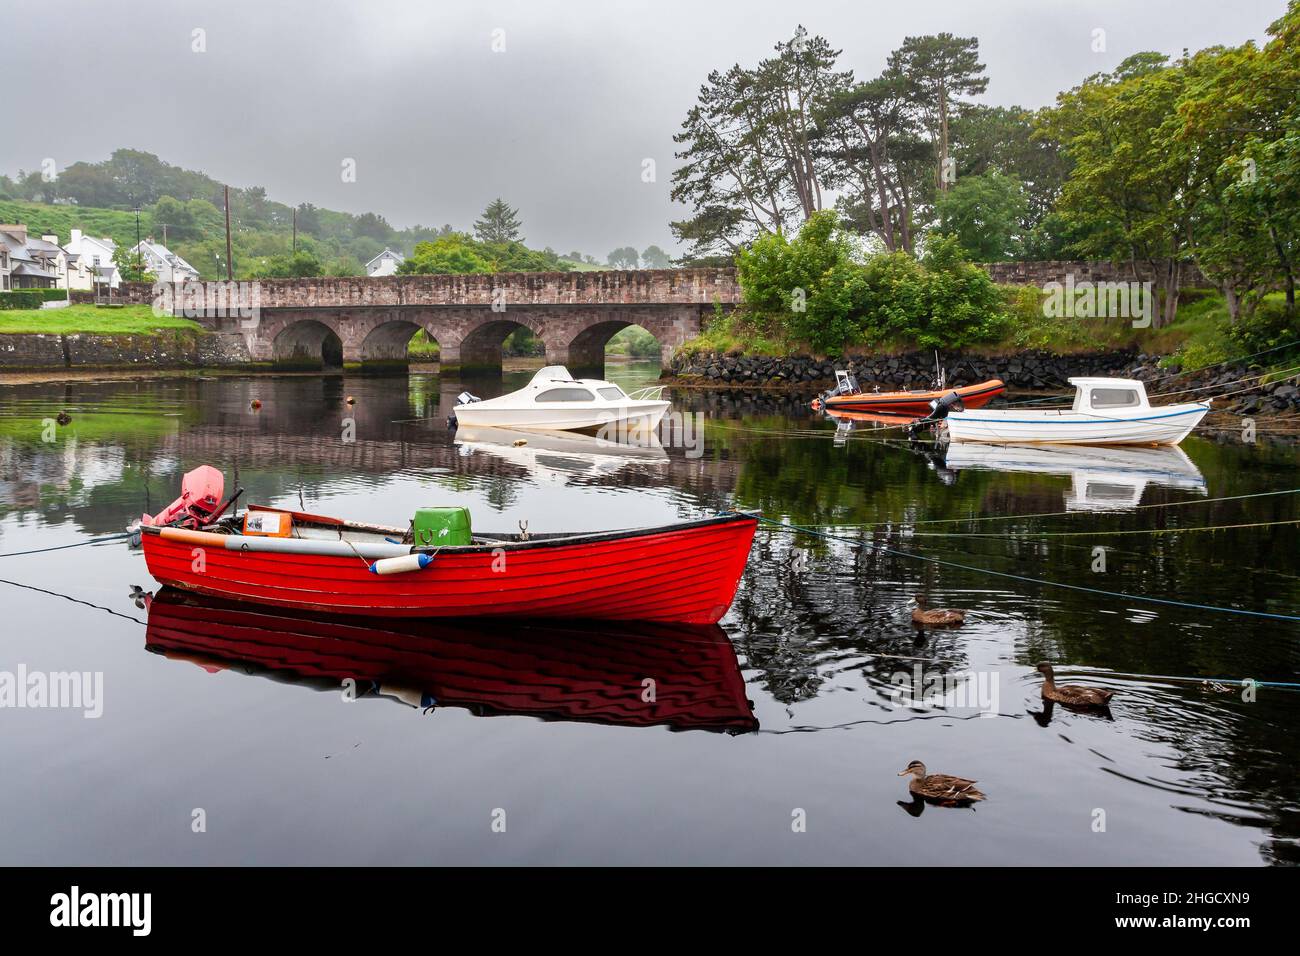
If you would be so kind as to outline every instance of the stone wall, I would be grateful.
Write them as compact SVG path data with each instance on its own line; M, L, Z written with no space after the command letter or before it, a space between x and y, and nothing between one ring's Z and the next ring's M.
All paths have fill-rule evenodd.
M516 306L627 306L736 304L741 298L734 268L651 270L391 276L387 277L323 277L257 280L260 307L268 309L293 308L301 309L423 306L427 307L504 306L506 310ZM152 284L127 282L112 292L112 301L133 304L152 304L154 297ZM73 302L95 302L92 292L73 291Z
M670 367L672 377L688 382L736 388L771 387L817 390L834 384L836 368L853 370L861 387L930 388L935 372L933 352L920 352L893 356L856 356L836 361L800 356L784 358L720 355L716 353L701 353L691 356L676 355ZM1008 356L986 356L972 353L943 356L948 385L958 386L998 377L1012 388L1061 388L1069 377L1081 375L1121 375L1148 357L1124 351L1061 356L1043 352L1023 352Z
M492 275L422 275L379 277L324 277L258 280L262 308L434 306L492 306L495 292L499 289L507 309L512 305L643 305L676 304L712 305L715 300L726 307L739 303L742 297L734 268L713 269L601 271L557 273L500 273ZM1042 286L1049 282L1064 282L1067 275L1074 275L1074 281L1133 281L1131 265L1101 260L1045 260L1041 261L984 263L983 267L997 283ZM112 292L112 301L128 304L150 304L155 300L152 284L126 282ZM1181 286L1204 288L1213 287L1192 263L1181 264ZM72 302L95 302L95 295L89 291L72 290ZM1152 279L1152 269L1145 263L1138 263L1139 280Z
M1117 265L1107 260L1046 260L1042 261L985 263L981 265L994 281L1003 284L1036 286L1040 288L1050 282L1065 283L1067 276L1072 275L1076 285L1081 282L1133 282L1133 271L1128 264ZM1208 288L1212 286L1192 263L1183 263L1180 268L1180 288ZM1138 263L1139 282L1153 279L1152 271L1146 263Z
M0 334L0 370L81 369L106 368L139 368L154 369L216 367L246 364L250 359L242 338L236 335L207 333L177 332L151 335L72 335Z

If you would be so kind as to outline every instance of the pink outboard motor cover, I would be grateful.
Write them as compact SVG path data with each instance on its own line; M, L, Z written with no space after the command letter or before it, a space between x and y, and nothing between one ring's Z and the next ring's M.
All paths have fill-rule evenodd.
M195 527L208 521L223 501L224 477L220 471L211 466L203 465L183 475L181 496L155 516L141 515L140 525L168 525L181 519L180 524Z

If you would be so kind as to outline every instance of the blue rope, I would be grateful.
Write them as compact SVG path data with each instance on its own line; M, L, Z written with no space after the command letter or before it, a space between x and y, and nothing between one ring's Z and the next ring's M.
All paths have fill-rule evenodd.
M979 568L879 545L872 545L886 553L916 559L938 565L1025 582L1135 601L1293 622L1300 622L1300 616L1207 605L1106 590L1030 577L1013 573ZM757 515L759 521L792 531L800 532L832 540L855 544L861 543L858 539L835 535L783 522Z

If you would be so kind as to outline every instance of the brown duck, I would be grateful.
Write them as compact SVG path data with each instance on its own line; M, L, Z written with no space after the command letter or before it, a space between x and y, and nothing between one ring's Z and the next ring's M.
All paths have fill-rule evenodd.
M922 627L952 627L959 626L964 623L966 611L957 609L935 609L927 610L925 606L926 602L924 595L918 593L915 597L916 608L912 612L912 618L913 624Z
M1102 689L1077 685L1059 685L1055 684L1053 666L1043 661L1035 669L1045 677L1041 693L1043 699L1060 703L1066 706L1100 708L1107 707L1114 692Z
M921 761L913 760L898 776L912 775L913 779L909 781L909 791L914 797L945 805L955 806L985 800L987 796L975 787L976 781L944 774L927 774L926 767Z

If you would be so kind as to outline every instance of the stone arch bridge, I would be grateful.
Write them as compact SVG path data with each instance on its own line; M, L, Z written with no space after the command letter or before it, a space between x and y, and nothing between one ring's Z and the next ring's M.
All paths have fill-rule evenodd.
M236 315L204 320L217 331L241 333L252 360L301 365L329 364L334 349L334 361L380 364L405 363L410 338L420 329L439 344L443 368L500 369L502 342L519 327L530 329L544 344L547 363L594 369L603 365L605 345L618 331L632 324L644 328L657 338L665 367L676 348L700 332L702 318L720 307L729 311L741 298L733 269L695 269L468 275L421 275L368 278L335 277L260 281L257 285L257 312L251 319Z

